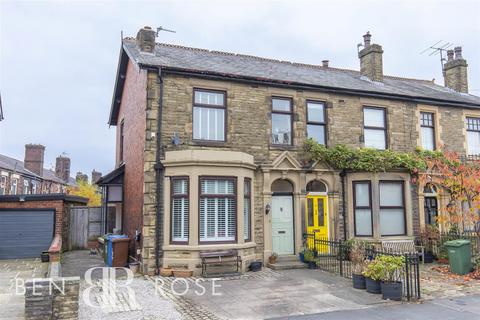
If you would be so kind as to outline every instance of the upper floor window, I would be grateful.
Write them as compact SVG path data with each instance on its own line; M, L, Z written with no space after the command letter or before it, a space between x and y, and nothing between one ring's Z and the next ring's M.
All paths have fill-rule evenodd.
M325 104L322 102L307 101L307 137L312 138L321 144L326 145L326 119Z
M28 180L24 180L24 185L23 194L28 194L30 193L29 188L29 184Z
M210 178L200 177L199 229L200 242L233 242L236 238L236 218L237 214L236 205L236 180L233 178Z
M172 177L172 199L171 203L172 207L172 213L171 217L172 221L172 242L183 242L187 243L189 236L189 182L187 178Z
M421 112L420 114L421 136L422 144L422 148L426 150L431 150L431 151L435 150L435 131L434 118L434 114L429 112Z
M272 122L272 144L277 145L292 145L293 118L292 101L290 98L285 98L273 97L272 100L272 114L271 118Z
M7 177L2 175L1 177L0 175L0 195L5 195L6 193Z
M467 134L468 154L471 155L479 155L480 153L480 118L467 117L466 120L467 130Z
M17 193L17 189L18 179L14 178L11 181L11 185L10 194L12 195L16 195Z
M386 140L387 136L386 117L386 111L384 108L370 107L364 107L363 111L364 113L364 146L367 147L384 150L387 146L387 142Z
M226 111L225 92L220 91L204 90L194 89L193 116L193 140L220 141L225 141L226 115Z

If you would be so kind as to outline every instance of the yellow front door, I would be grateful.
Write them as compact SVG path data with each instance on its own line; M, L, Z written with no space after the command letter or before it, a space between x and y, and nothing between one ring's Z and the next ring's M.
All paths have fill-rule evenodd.
M306 198L306 218L307 234L315 234L315 239L318 239L328 241L328 219L327 196L323 195L313 195L309 194ZM328 253L328 247L327 243L322 244L322 243L317 242L315 248L320 252Z

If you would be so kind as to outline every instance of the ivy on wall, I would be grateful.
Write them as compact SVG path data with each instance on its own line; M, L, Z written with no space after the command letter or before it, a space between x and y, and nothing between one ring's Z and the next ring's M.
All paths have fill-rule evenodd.
M380 150L369 148L360 148L356 149L343 145L338 145L329 148L316 142L312 139L308 139L305 144L305 148L311 159L312 160L324 162L333 168L339 170L348 170L374 172L382 172L394 169L407 169L412 173L416 173L427 169L427 162L432 159L443 159L444 156L442 151L426 151L421 149L417 149L413 152L401 152L389 150Z

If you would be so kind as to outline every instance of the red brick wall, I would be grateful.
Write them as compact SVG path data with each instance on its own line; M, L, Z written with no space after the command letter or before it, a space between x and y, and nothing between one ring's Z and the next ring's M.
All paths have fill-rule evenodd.
M135 235L135 230L142 231L143 191L143 175L144 161L143 154L145 141L146 119L146 98L147 72L144 70L138 70L129 60L123 94L118 116L117 135L116 162L118 167L120 160L120 123L124 120L124 149L123 160L125 164L124 185L123 220L123 232L133 239ZM130 241L130 255L135 255L136 246L135 241Z

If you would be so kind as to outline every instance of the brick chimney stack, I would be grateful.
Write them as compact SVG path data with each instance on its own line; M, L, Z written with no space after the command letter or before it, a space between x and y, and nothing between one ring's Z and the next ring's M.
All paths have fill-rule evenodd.
M45 146L38 144L25 144L25 150L24 165L26 169L40 176L43 176L44 156Z
M65 156L61 155L56 158L55 173L57 177L61 179L65 182L68 182L70 177L70 158L69 158Z
M92 184L96 184L99 179L100 179L102 175L101 172L99 172L95 170L93 170L91 174L91 182Z
M136 43L140 50L144 52L152 53L154 52L156 36L156 32L150 27L146 26L144 27L138 31L136 39Z
M371 44L371 34L368 32L363 36L364 40L364 47L358 54L360 61L360 71L362 76L364 76L373 81L379 82L383 82L383 62L382 58L383 54L383 50L381 46L377 44Z
M445 86L458 92L468 93L468 85L467 68L468 66L466 60L462 56L462 47L455 47L454 50L447 50L447 61L444 65L443 69L445 84Z

